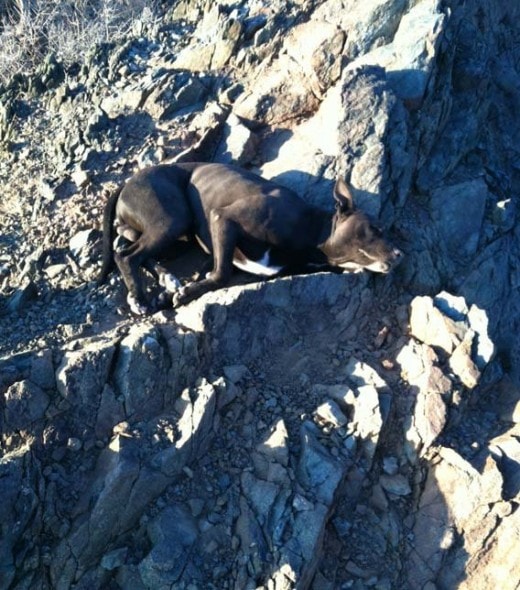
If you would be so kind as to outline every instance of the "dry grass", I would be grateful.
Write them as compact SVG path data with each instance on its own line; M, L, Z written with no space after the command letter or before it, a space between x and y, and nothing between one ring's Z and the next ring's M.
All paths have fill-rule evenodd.
M85 54L95 45L102 42L115 41L128 35L136 23L151 22L156 14L156 0L0 0L0 83L6 83L17 73L29 73L34 70L47 54L52 53L66 64L82 61Z

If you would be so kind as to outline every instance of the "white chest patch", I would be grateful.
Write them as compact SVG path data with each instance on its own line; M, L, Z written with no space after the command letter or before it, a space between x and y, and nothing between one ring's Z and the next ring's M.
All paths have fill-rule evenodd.
M252 274L263 276L274 276L284 268L282 266L273 265L270 260L270 252L268 249L262 258L256 261L248 260L239 249L235 250L235 255L233 259L233 264L239 269Z

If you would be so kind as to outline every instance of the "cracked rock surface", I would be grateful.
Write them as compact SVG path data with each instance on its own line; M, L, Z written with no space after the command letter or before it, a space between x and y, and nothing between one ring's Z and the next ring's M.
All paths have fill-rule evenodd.
M518 203L520 158L520 9L514 0L417 0L218 1L184 0L166 9L123 42L95 47L81 68L65 68L51 55L34 74L22 74L0 89L0 175L4 191L0 211L0 585L7 590L212 590L354 590L515 589L519 588L520 512L520 340ZM367 211L406 254L403 263L389 276L319 273L258 282L237 272L232 285L186 305L137 320L129 314L121 281L115 274L100 288L93 282L100 267L101 216L108 194L138 169L164 161L196 160L235 162L295 189L303 198L332 210L331 189L338 174L351 180L357 205ZM205 256L188 249L171 266L184 283L201 273Z

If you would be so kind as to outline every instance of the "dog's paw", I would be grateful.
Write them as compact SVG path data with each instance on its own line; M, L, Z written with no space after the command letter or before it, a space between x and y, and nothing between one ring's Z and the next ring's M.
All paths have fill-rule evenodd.
M169 293L176 293L182 287L181 283L178 278L174 275L170 273L165 273L160 275L159 280L159 284Z
M143 316L148 315L149 311L148 307L144 304L140 303L132 294L128 294L127 299L127 303L130 309L133 314L139 316Z
M175 291L172 296L172 304L173 308L176 308L186 303L185 298L186 300L186 287L181 287Z

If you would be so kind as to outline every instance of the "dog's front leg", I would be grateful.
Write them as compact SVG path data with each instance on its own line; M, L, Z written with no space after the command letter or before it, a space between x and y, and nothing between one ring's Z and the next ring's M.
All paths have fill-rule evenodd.
M213 269L203 280L187 285L176 292L173 297L173 307L184 305L206 293L215 290L224 286L228 283L232 274L233 264L233 255L236 244L238 232L238 227L236 223L230 219L226 217L225 209L218 209L211 212L209 223L210 234L213 247L213 254L214 264Z

